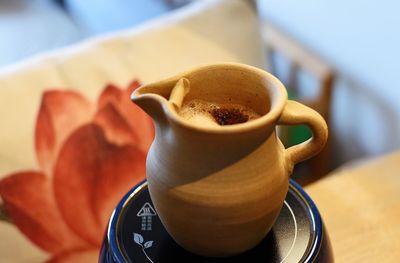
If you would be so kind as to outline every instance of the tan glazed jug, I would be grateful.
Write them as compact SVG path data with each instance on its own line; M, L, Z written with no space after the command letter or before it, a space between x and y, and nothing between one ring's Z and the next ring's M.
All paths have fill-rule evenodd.
M165 80L145 85L137 89L132 95L132 100L153 118L156 130L156 136L147 157L147 177L150 194L157 212L165 228L178 244L190 251L203 256L224 257L239 254L256 246L266 235L271 228L279 213L288 190L289 177L295 164L313 156L321 150L327 139L327 127L323 118L315 111L297 102L288 100L285 88L279 80L267 72L254 67L233 63L225 63L200 67ZM180 113L182 106L193 100L200 100L221 105L242 105L255 111L260 117L243 123L221 126L215 123L210 125L212 119L191 121L183 117ZM278 137L276 130L277 125L296 125L305 124L311 128L313 135L311 139L298 145L285 149Z

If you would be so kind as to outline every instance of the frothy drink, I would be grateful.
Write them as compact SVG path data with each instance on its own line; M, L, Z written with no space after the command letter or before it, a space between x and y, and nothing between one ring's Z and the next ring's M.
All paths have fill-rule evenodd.
M219 104L196 99L197 100L192 100L183 104L179 112L179 115L188 121L194 124L205 126L211 126L230 125L242 123L256 119L260 117L260 115L250 108L239 104L228 103L226 104Z

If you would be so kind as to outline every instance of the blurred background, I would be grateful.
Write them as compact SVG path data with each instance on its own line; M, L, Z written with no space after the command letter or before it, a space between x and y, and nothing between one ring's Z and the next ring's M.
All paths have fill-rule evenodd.
M321 211L330 234L338 262L389 262L398 262L400 203L398 192L400 184L400 109L399 66L400 28L399 3L392 0L332 0L165 0L0 0L0 237L0 262L49 262L49 258L58 259L60 249L71 245L66 237L70 236L75 225L59 215L59 205L65 202L72 206L71 211L83 206L74 199L77 191L92 201L92 192L81 185L82 192L75 190L64 199L54 200L53 170L43 172L35 143L38 134L45 134L50 146L54 143L52 125L69 114L73 117L79 114L74 104L68 105L70 92L86 101L95 102L106 84L111 83L123 88L135 78L144 82L167 77L185 69L204 63L232 61L250 64L272 72L285 84L290 98L301 101L321 113L329 125L329 142L323 151L315 157L295 167L293 178L305 187ZM312 136L306 126L279 127L280 136L286 146L297 144ZM62 255L70 259L50 262L97 262L98 247L90 247L91 260L87 259L88 254L80 255L80 261L69 254ZM38 114L43 111L49 115L50 128L36 129ZM45 100L47 91L55 89L64 94L55 101ZM68 180L82 182L87 175L86 170L71 176ZM105 188L114 190L119 199L127 191L105 184ZM59 234L60 224L68 223L65 236ZM98 209L107 221L111 211ZM57 127L60 134L71 125L60 121L65 127ZM96 228L98 239L103 235L104 226ZM128 180L125 186L129 188L138 182ZM72 159L71 167L84 160ZM98 178L93 177L90 185L95 185ZM54 158L59 151L54 147Z
M301 2L285 0L258 0L256 4L266 45L273 53L268 53L269 70L273 71L287 86L292 97L306 100L325 92L324 96L317 101L331 124L331 142L328 168L317 168L323 173L347 161L357 158L377 155L394 150L400 146L400 92L398 86L398 71L400 38L397 26L400 22L400 18L397 14L398 4L394 1L328 1L306 0ZM159 17L192 1L186 0L149 0L145 1L131 0L117 0L113 1L99 0L2 0L0 4L0 66L6 66L38 53L69 45L90 37L132 27L152 18ZM307 132L298 128L285 133L289 137L288 142L293 144L307 136ZM265 29L269 25L273 26L271 30Z
M68 45L82 40L92 36L117 30L131 27L144 21L161 15L171 10L183 5L185 1L173 1L151 0L144 1L134 0L121 0L111 1L101 0L97 1L93 0L84 1L72 0L2 0L0 3L0 34L1 36L0 47L2 51L0 58L0 66L9 64L25 58L37 53Z

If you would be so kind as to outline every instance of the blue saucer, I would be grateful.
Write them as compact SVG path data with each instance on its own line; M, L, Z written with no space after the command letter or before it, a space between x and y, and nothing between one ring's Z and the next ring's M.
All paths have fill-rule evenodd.
M251 262L333 262L332 253L329 242L319 212L311 199L298 184L291 180L288 193L283 207L277 220L272 229L262 242L251 250L235 257L225 258L208 258L195 255L183 249L169 236L158 217L151 200L147 187L147 182L143 181L126 194L120 202L111 216L101 252L99 262L104 263L145 262L243 262L251 260Z

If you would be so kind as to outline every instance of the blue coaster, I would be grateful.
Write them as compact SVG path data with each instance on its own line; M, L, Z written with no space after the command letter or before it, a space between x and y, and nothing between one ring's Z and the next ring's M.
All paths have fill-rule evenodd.
M168 234L157 215L149 195L146 181L139 184L126 194L120 202L111 217L100 256L99 263L146 262L219 262L223 263L232 262L244 262L250 260L254 262L333 262L332 253L328 239L319 213L314 203L298 184L291 180L288 193L283 207L277 220L272 229L262 242L251 250L235 257L225 258L208 258L192 254L179 246Z

